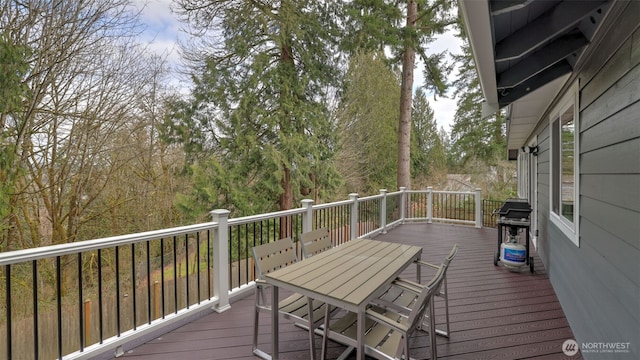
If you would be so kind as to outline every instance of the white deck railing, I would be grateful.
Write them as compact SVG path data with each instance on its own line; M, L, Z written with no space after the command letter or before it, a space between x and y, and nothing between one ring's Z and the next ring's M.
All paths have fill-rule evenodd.
M212 222L187 226L30 249L0 253L0 358L21 358L27 354L29 358L89 359L101 354L117 355L157 334L177 327L205 310L224 311L230 307L230 300L253 289L255 275L249 250L253 246L287 236L296 240L301 233L322 227L329 228L335 245L354 238L373 236L407 221L446 222L482 226L481 193L427 190L402 190L389 193L383 189L377 195L361 197L351 193L348 200L325 204L313 204L313 200L303 200L300 208L231 219L227 210L211 211Z

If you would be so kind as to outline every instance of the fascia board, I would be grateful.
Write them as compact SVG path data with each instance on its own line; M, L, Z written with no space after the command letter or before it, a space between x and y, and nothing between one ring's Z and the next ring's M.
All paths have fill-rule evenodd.
M494 49L489 4L488 0L458 0L459 5L465 27L467 31L472 52L475 62L483 94L489 107L498 109L498 99L496 78Z

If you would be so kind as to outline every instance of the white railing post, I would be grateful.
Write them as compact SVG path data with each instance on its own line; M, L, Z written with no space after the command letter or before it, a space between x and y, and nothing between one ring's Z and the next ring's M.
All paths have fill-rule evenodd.
M303 199L301 202L303 207L306 211L302 215L302 233L313 231L313 207L314 200L310 199Z
M386 224L387 202L387 189L382 189L381 188L380 193L382 196L380 204L380 226L382 230L381 231L382 235L387 233L386 228Z
M218 296L218 303L213 308L213 310L220 313L230 309L229 300L229 266L228 253L229 255L228 219L230 211L223 209L217 209L210 212L215 223L219 224L214 232L214 243L213 247L214 257L214 269L213 284L214 296Z
M431 187L427 187L427 223L431 224L432 223L433 215L433 188Z
M482 228L483 223L482 214L482 206L481 193L481 189L476 187L475 192L475 227L478 228Z
M405 210L407 202L406 199L407 193L406 191L406 187L400 187L399 189L401 193L400 198L400 215L401 223L404 224L405 222L405 218L406 214Z
M349 196L351 202L350 217L350 240L358 238L358 226L359 222L358 213L358 197L359 197L357 193L350 193Z

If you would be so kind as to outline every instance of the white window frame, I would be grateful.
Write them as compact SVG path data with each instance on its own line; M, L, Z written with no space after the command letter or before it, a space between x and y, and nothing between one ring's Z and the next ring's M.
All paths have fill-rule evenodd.
M536 249L537 249L537 235L538 223L537 225L538 218L537 214L538 206L538 175L537 154L530 154L529 161L528 175L529 189L529 197L528 197L532 210L530 217L531 226L530 227L530 238ZM538 141L535 135L528 145L530 147L537 149Z
M569 239L578 247L580 246L579 226L580 212L579 200L580 178L579 159L580 155L579 134L579 86L577 81L550 114L549 122L550 150L549 193L549 217L551 222ZM561 214L556 213L554 209L554 196L559 196L557 200L561 211L562 201L562 178L561 174L557 177L558 183L555 185L554 174L559 171L557 160L554 155L554 147L556 143L555 134L561 134L562 123L560 119L561 115L573 108L574 138L574 146L573 151L574 159L574 178L573 199L574 203L573 212L573 222ZM554 125L560 128L557 133L554 130ZM554 191L554 186L558 187L558 191Z
M538 205L537 190L537 154L523 151L524 148L519 151L518 162L518 182L517 189L518 197L521 198L527 199L532 209L530 217L530 238L535 248L537 248L537 211ZM537 148L537 136L535 136L526 144L530 149Z
M530 198L529 189L529 176L530 178L529 169L530 165L529 163L531 160L529 154L519 150L518 163L518 184L517 189L518 197L528 199Z

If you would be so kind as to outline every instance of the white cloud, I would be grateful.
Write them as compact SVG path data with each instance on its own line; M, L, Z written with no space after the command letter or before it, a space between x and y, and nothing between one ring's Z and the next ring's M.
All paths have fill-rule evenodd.
M429 104L433 110L436 121L438 125L438 130L440 127L444 127L445 131L450 132L453 122L454 117L457 107L456 103L456 99L452 98L448 98L438 97L436 101L432 97L428 99Z
M134 0L133 3L138 9L142 9L140 21L145 25L145 29L141 36L141 40L149 44L152 49L160 54L164 53L168 53L175 49L177 42L182 33L180 31L180 23L176 15L171 12L171 0L153 0L149 1L143 0Z
M147 27L144 35L154 37L157 35L162 38L169 38L176 39L179 33L180 23L176 15L171 10L172 0L153 0L149 1L145 0L133 0L132 3L138 9L142 9L141 16L141 20Z
M457 107L455 98L449 97L438 97L434 99L432 93L428 98L429 104L434 111L434 115L438 124L438 128L443 127L449 133L453 123L455 112ZM454 31L449 31L437 37L429 46L427 50L429 54L439 53L445 51L449 52L445 58L447 62L451 62L452 58L448 54L450 53L457 54L461 52L462 41L456 36ZM418 87L424 85L424 78L422 73L423 69L423 63L419 62L415 72L414 87ZM456 76L456 72L452 72L448 77L449 82L453 81Z
M167 59L167 62L171 69L170 83L178 88L184 87L185 81L177 70L181 63L180 54L178 48L178 42L184 34L180 29L181 25L176 14L171 12L172 0L133 0L132 3L138 10L142 9L140 16L140 20L144 27L144 30L140 36L140 41L147 47L149 51Z

